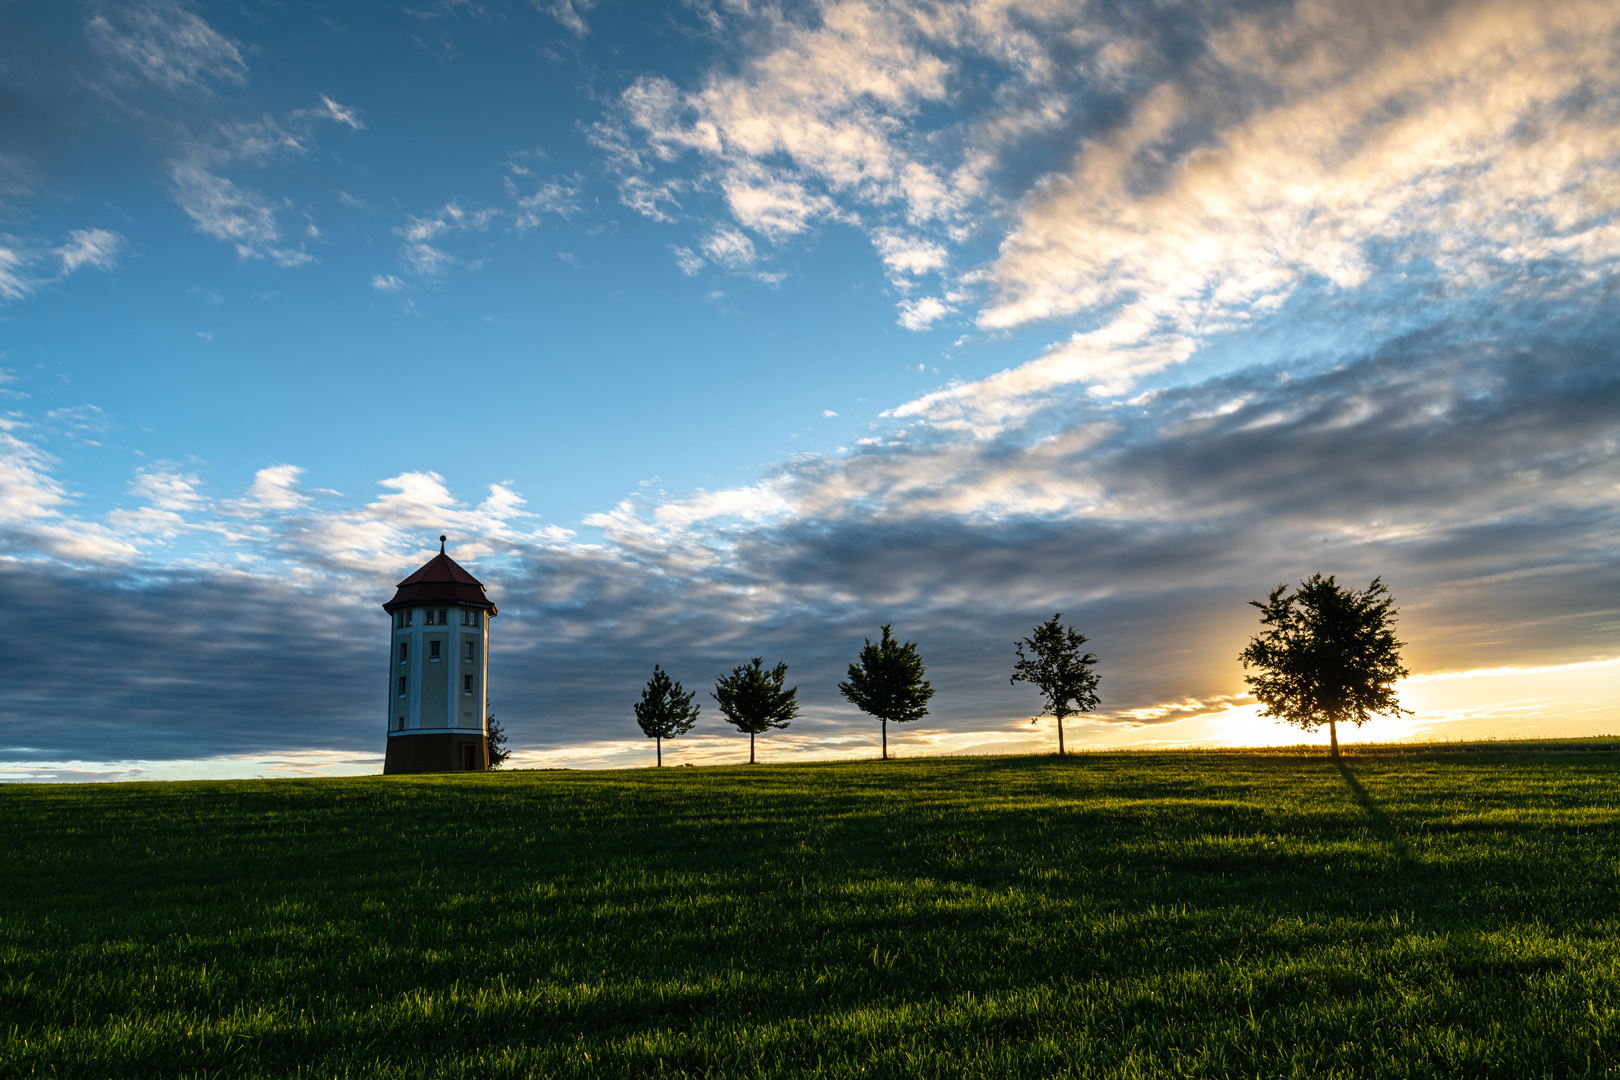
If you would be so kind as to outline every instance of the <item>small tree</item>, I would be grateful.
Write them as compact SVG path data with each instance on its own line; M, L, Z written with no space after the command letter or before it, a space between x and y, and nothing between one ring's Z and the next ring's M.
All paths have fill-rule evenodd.
M1037 687L1043 698L1043 714L1056 717L1058 732L1058 756L1065 755L1063 721L1067 716L1092 711L1100 703L1096 691L1100 677L1093 669L1100 658L1090 653L1081 653L1081 646L1089 639L1072 628L1063 628L1060 613L1036 627L1031 635L1015 643L1018 659L1010 682L1029 681ZM1025 656L1026 645L1031 652Z
M789 720L797 715L796 687L783 689L788 665L784 661L768 672L762 668L762 658L755 657L750 664L737 666L730 675L717 680L713 696L726 720L750 736L750 765L755 762L754 736L774 728L787 728Z
M701 707L693 704L694 692L684 692L680 682L674 682L657 664L654 672L643 691L641 701L634 706L635 717L645 736L657 740L657 765L661 768L661 743L663 738L675 738L689 731L698 717Z
M886 738L887 721L910 722L928 714L926 704L934 694L933 687L923 677L925 670L915 642L899 643L891 634L891 623L881 626L881 642L875 646L866 638L857 663L848 665L848 681L837 684L843 696L862 711L880 719L882 726L882 758L887 761Z
M502 726L493 714L488 714L486 721L486 744L487 766L489 770L499 769L510 756L510 751L505 748L507 739Z
M1339 758L1336 723L1347 719L1359 726L1374 715L1410 713L1398 704L1392 683L1408 674L1400 659L1401 642L1394 635L1395 602L1379 576L1362 592L1338 586L1334 577L1315 574L1289 596L1287 584L1279 584L1265 600L1248 602L1261 610L1263 630L1251 640L1239 657L1245 668L1258 667L1259 673L1244 678L1264 707L1261 717L1275 717L1306 730L1315 730L1325 721L1329 725L1332 758Z

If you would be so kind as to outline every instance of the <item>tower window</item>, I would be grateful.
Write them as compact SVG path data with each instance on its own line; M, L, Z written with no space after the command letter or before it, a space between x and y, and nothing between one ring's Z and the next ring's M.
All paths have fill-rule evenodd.
M448 613L447 609L440 609L438 612L438 617L437 621L439 625L448 625L447 617Z
M397 680L397 695L402 698L406 696L408 689L408 676L399 676Z
M414 609L407 609L403 614L403 627L409 627L413 625L413 621Z
M469 641L464 643L464 660L472 662L475 658L475 648L473 642Z
M464 694L471 694L475 691L473 687L474 681L474 676L469 674L464 676Z
M481 626L481 614L478 610L471 611L470 620L470 625L476 627Z
M400 716L396 718L396 730L404 730L405 726L405 716Z
M429 642L429 660L441 660L441 641L434 640Z
M399 662L403 664L409 661L409 642L399 642Z

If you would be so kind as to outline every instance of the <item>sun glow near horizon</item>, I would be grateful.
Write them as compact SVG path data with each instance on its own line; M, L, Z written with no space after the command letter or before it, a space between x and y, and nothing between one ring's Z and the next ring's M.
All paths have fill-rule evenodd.
M1410 676L1396 683L1400 703L1411 715L1375 717L1364 725L1341 724L1338 734L1340 744L1592 737L1620 733L1620 661L1620 657L1567 664L1436 672ZM1328 727L1307 731L1260 715L1261 705L1244 693L1162 725L1149 724L1092 731L1076 743L1086 748L1170 747L1181 746L1258 747L1329 743Z

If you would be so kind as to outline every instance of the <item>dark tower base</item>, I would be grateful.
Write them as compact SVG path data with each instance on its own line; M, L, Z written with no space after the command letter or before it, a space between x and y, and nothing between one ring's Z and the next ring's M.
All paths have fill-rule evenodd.
M437 733L414 735L397 735L388 737L383 774L391 774L484 771L488 766L485 740L481 733Z

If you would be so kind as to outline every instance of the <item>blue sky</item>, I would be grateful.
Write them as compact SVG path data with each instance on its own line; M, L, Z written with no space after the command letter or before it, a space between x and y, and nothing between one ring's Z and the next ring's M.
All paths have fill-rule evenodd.
M491 655L493 703L526 764L639 763L629 705L655 661L697 687L757 653L790 661L807 715L772 741L784 757L869 753L876 732L832 690L844 663L881 621L920 643L939 688L933 717L898 737L902 752L981 752L1042 746L1027 688L1008 685L1012 639L1061 609L1104 657L1103 708L1077 735L1091 745L1296 739L1255 716L1235 661L1253 621L1244 601L1314 571L1389 582L1401 604L1417 716L1367 735L1591 734L1616 729L1617 261L1620 257L1620 19L1609 5L1274 3L657 4L443 0L405 5L9 2L0 11L0 594L37 629L9 658L0 772L13 779L368 771L380 760L386 623L376 608L444 533L502 606ZM681 745L692 760L726 760L734 741L712 716Z

